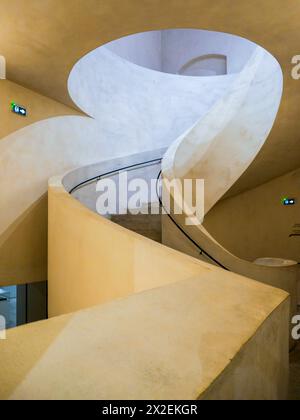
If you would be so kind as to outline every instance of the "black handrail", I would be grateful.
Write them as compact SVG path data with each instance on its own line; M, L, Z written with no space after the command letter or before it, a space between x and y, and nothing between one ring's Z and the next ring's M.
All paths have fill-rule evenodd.
M108 172L96 176L78 184L69 191L69 194L73 194L76 190L82 187L87 184L91 183L93 181L98 181L107 176L112 175L119 172L127 170L132 169L139 166L157 163L161 163L162 159L163 158L159 158L147 161L146 161L142 163L138 163L117 169L112 170Z
M165 210L166 214L170 219L176 226L193 245L200 251L200 255L204 255L220 267L227 271L231 271L227 268L208 253L197 244L182 228L166 210L164 206L158 190L158 184L162 174L162 171L160 171L157 178L156 185L156 191L159 202L162 208ZM102 174L98 175L80 183L74 187L68 193L73 194L76 190L93 181L98 181L105 177L118 173L122 171L129 170L138 167L150 164L158 163L162 163L162 158L159 158L147 161L130 165L117 169L112 170Z
M200 251L200 255L204 255L205 256L218 265L218 266L227 271L231 271L208 253L199 246L184 230L176 221L165 208L160 195L159 192L158 184L162 174L162 171L160 171L158 176L157 178L156 187L156 191L158 199L162 208L165 210L166 214L176 226L193 245Z

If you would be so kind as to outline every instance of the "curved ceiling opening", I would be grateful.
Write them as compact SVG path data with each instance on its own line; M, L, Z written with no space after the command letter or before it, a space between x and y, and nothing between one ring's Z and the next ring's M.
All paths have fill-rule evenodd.
M121 38L99 47L82 57L74 66L69 76L68 87L70 96L75 104L88 115L96 119L109 137L124 137L125 132L138 144L142 138L151 144L156 140L159 147L167 146L198 120L224 95L239 76L248 66L252 56L259 52L268 57L265 61L264 70L269 74L274 74L278 69L282 80L282 73L278 61L264 49L256 44L241 37L224 33L203 30L177 29L140 33ZM191 75L207 77L186 77Z
M190 76L215 76L239 73L244 67L257 45L252 42L238 36L224 33L204 30L188 29L173 29L169 30L153 31L131 35L111 42L102 47L107 49L124 59L137 65L153 70L171 74Z

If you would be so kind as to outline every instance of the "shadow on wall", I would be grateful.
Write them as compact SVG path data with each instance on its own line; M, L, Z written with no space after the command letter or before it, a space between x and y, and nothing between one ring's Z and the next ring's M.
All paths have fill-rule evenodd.
M300 236L290 236L300 223L300 216L299 211L300 201L298 200L300 188L300 169L288 174L273 180L258 187L233 197L220 201L209 213L205 219L204 225L217 241L234 254L249 261L253 261L261 257L277 257L300 261ZM286 196L296 198L296 204L292 206L284 206L281 199Z
M47 281L47 243L48 203L47 194L46 194L38 200L9 227L0 239L0 285L6 286L24 283L30 283L43 281Z

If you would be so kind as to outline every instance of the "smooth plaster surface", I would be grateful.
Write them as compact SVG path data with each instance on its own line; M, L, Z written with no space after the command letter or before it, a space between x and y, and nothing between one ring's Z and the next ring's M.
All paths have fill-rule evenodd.
M55 316L82 309L151 288L161 286L194 276L204 269L199 262L144 238L107 220L88 209L68 194L64 189L59 178L52 178L49 184L49 246L48 255L49 269L48 280L49 316ZM208 265L203 271L210 272L212 268ZM60 255L64 255L63 264Z
M289 236L299 232L300 220L299 208L300 204L300 170L296 170L237 196L220 201L206 216L204 225L211 235L227 249L241 258L251 261L263 257L278 257L300 261L300 236ZM296 206L283 206L281 200L285 197L296 198Z
M163 243L167 246L192 256L202 261L217 265L216 261L231 272L237 273L260 282L279 288L288 292L291 296L290 315L291 320L297 313L298 290L300 275L300 269L298 265L283 267L276 267L260 266L246 260L239 258L230 252L216 241L202 225L198 226L185 226L185 217L172 214L172 216L179 226L183 226L186 233L194 242L198 244L198 248L189 240L180 231L168 216L164 216L162 225L163 231ZM200 249L204 250L207 254L213 257L215 261L201 254ZM292 349L295 343L290 334L290 346ZM290 323L290 330L293 328Z
M199 57L216 54L225 56L227 63L227 74L239 73L244 67L255 48L255 44L246 39L225 33L216 32L191 29L179 29L175 30L170 30L162 31L163 54L162 59L162 71L173 73L178 73L186 64Z
M176 29L172 30L152 31L131 35L111 42L105 45L106 48L123 58L133 63L147 68L172 74L180 74L180 70L188 63L200 57L211 55L222 55L226 57L227 67L225 74L239 73L245 65L249 57L255 48L255 44L246 39L225 33L192 29Z
M162 49L162 31L151 31L138 34L136 34L113 41L104 45L107 49L121 57L137 65L145 67L152 70L161 71L162 69L162 58L163 54Z
M288 370L288 341L287 332L288 304L287 295L283 292L222 271L194 261L200 267L199 275L184 281L80 312L25 326L8 332L8 339L0 342L0 399L136 399L196 399L200 398L239 399L285 399L287 394ZM160 246L163 252L175 253ZM206 278L210 271L213 275Z
M268 53L258 46L250 56L245 66L223 97L216 102L191 128L172 143L163 160L162 167L164 176L170 180L175 179L203 179L205 183L205 193L204 197L205 215L215 205L241 176L256 157L263 146L276 118L282 95L282 73L277 61Z
M288 370L288 335L289 299L286 293L214 267L146 239L97 216L74 199L65 191L60 178L50 180L49 295L50 315L62 314L145 290L159 288L102 306L8 331L8 340L0 342L0 398L5 399L97 399L285 399L287 394ZM114 263L118 255L118 266ZM128 343L125 351L124 342Z
M55 101L7 80L0 80L0 111L1 115L0 134L0 198L0 285L11 284L37 282L47 279L47 199L45 195L47 187L47 177L53 172L47 173L50 164L57 168L62 165L57 160L57 152L54 148L50 154L51 137L58 134L53 130L49 129L54 123L56 117L63 115L67 116L68 122L71 115L80 115L76 111ZM27 117L25 118L12 113L10 106L12 101L27 108ZM37 134L37 124L41 124L42 130ZM21 139L21 146L16 145L17 138ZM45 177L43 181L39 176L43 172ZM45 160L41 161L43 155ZM37 141L33 140L37 137Z

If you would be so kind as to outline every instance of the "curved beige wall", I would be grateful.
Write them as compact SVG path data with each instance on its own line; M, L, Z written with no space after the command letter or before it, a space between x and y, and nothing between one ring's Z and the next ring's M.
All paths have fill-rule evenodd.
M285 399L287 394L288 374L288 322L289 300L286 293L215 267L170 249L120 227L91 212L67 193L62 184L62 177L55 177L49 183L49 301L51 316L98 305L92 308L9 331L5 345L0 344L0 366L1 370L0 399L62 399L232 399ZM85 381L79 380L84 370L86 377ZM118 299L130 294L135 294L125 299ZM105 305L98 304L115 300Z
M138 292L189 278L203 272L209 277L214 274L214 268L163 246L121 227L109 221L95 213L85 207L66 192L59 177L50 179L49 186L49 271L48 275L49 291L49 316L55 316L85 308Z
M7 80L0 80L0 111L1 115L0 136L0 269L0 285L11 285L21 283L39 282L47 279L47 205L46 186L36 194L32 194L37 188L38 179L36 169L39 163L40 156L31 139L35 136L36 128L35 124L39 122L45 127L44 137L51 138L51 131L47 129L47 124L52 124L56 116L63 116L79 115L77 112L66 106L39 94ZM12 101L27 108L28 114L26 118L13 114L9 105ZM16 141L20 138L24 141L21 148L16 148ZM26 179L32 180L31 186L28 185Z
M275 179L256 188L233 197L220 201L206 216L204 225L211 234L228 250L241 258L250 261L263 257L277 257L300 261L300 237L290 237L293 232L297 233L300 229L299 197L300 185L300 169ZM296 199L296 205L287 207L282 205L281 201L284 197Z
M199 399L238 400L279 400L287 398L289 362L287 341L288 301L284 293L233 275L227 276L222 272L214 268L214 274L206 278L206 271L193 278L103 305L8 331L8 340L0 342L0 399L77 400L193 400Z
M43 323L27 326L9 334L7 353L0 354L0 365L5 384L0 393L0 398L27 399L34 393L37 398L56 398L120 399L286 399L288 378L288 324L289 300L286 293L218 268L173 250L120 227L89 210L67 193L62 184L63 177L55 177L49 181L49 307L51 319ZM14 368L5 362L14 354L14 345L25 335L21 368ZM114 302L61 317L56 316L112 301ZM86 381L77 380L80 369L88 373ZM34 352L27 351L27 344L35 336ZM50 366L54 364L62 367L51 371ZM59 388L50 385L60 382ZM128 295L134 295L124 299L118 299ZM77 346L70 345L75 339Z
M189 226L185 226L185 215L179 215L171 214L174 221L184 229L185 233L198 245L199 249L185 236L167 216L163 216L163 243L172 248L203 261L218 265L209 258L201 254L200 249L202 249L224 267L234 273L237 273L252 279L286 291L291 296L290 315L290 319L297 314L297 306L298 284L300 280L300 269L299 265L280 267L260 266L237 257L217 242L202 225L198 226L193 225ZM290 335L290 346L291 348L296 344ZM293 328L290 322L290 330Z
M0 80L0 111L1 115L0 136L0 142L7 136L25 127L40 121L60 116L75 115L82 115L82 114L65 105L24 87L8 80ZM21 106L24 106L27 110L27 114L26 118L14 114L11 110L11 101Z

